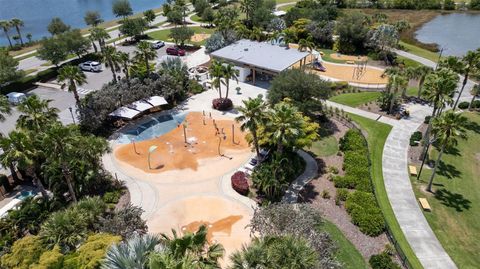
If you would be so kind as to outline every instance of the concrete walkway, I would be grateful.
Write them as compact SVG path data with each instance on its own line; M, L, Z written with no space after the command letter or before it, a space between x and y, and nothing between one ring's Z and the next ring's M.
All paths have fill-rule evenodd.
M296 203L298 199L298 194L304 187L307 184L314 178L318 175L318 166L316 160L309 154L302 150L298 150L297 153L299 156L303 158L306 164L305 171L295 180L292 183L286 192L283 198L282 197L282 202L289 203Z
M340 108L347 112L361 116L391 125L392 129L385 143L383 151L382 164L383 174L387 195L397 220L406 238L420 262L425 268L438 269L446 269L457 268L452 260L445 251L433 232L423 214L419 206L413 191L408 172L408 155L409 139L412 133L417 130L422 123L425 116L431 114L431 108L426 106L416 105L411 105L407 108L411 113L412 117L408 119L397 120L386 117L381 117L374 113L327 101L327 105Z

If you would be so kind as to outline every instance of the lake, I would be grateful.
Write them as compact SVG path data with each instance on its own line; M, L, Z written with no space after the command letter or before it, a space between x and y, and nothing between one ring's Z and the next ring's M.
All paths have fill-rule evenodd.
M423 43L435 43L439 45L439 47L444 49L443 55L463 56L468 50L474 50L480 47L480 14L452 13L454 14L439 15L429 22L423 25L416 33L416 38Z
M66 24L70 25L74 28L86 28L83 18L86 11L93 10L100 12L102 18L106 21L111 20L115 18L111 10L112 4L115 0L0 0L0 20L8 20L15 17L24 20L25 26L22 30L23 38L28 33L32 34L34 39L38 39L44 36L49 36L47 29L48 24L53 17L60 17ZM164 0L130 0L131 5L134 13L141 12L148 9L159 8L164 2ZM0 45L5 45L9 43L0 29ZM16 35L15 29L11 29L10 36Z

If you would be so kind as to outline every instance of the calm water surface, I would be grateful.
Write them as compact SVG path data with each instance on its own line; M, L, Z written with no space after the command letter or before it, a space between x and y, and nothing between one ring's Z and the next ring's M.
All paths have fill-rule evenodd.
M424 25L415 33L418 40L424 43L435 43L439 45L439 47L444 49L444 55L450 55L459 56L464 55L467 51L476 49L480 47L480 14L470 14L456 13L454 14L440 15Z
M111 10L113 0L0 0L0 20L9 19L16 17L21 19L25 22L25 26L22 31L23 36L30 32L35 39L50 35L46 28L52 17L60 17L65 23L70 25L74 28L83 28L86 26L83 18L86 11L95 10L99 12L105 21L111 20L115 18ZM130 0L131 5L134 13L143 11L148 9L161 7L165 0ZM2 31L0 32L0 44L4 45L8 43ZM10 37L16 34L15 29L10 30Z

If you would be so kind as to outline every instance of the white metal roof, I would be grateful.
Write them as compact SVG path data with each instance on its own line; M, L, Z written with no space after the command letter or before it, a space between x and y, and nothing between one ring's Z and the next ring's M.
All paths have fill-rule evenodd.
M141 112L148 110L153 107L152 105L142 100L138 101L137 101L129 105L128 104L128 109L129 108L140 111Z
M129 119L131 119L133 118L142 112L126 107L121 107L109 114L110 116L122 118Z
M308 52L301 52L296 49L290 49L265 42L258 42L244 39L236 42L228 46L211 53L213 57L219 58L230 61L252 66L275 72L281 72L299 61L308 55Z
M134 102L130 105L121 107L109 114L110 116L128 119L132 119L141 113L153 107L155 107L168 104L164 97L158 96L153 96L146 99Z
M153 96L149 98L144 101L147 102L154 106L159 106L168 104L164 97L158 96Z
M278 17L280 17L286 15L286 12L281 10L277 10L279 11L274 11L273 14L274 15Z

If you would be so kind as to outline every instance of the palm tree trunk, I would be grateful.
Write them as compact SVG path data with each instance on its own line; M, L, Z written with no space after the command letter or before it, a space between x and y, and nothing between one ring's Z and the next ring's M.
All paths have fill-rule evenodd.
M64 176L66 180L69 191L70 194L75 204L76 202L77 204L77 199L73 186L73 182L70 171L66 164L63 164L62 166L62 170L64 174Z
M468 109L470 110L471 109L476 97L474 94L469 105Z
M227 90L226 88L226 94L225 98L228 99L229 91L229 80L230 79L226 78L226 86Z
M110 68L112 72L113 78L113 80L116 84L117 80L115 72L115 69L114 71L115 67L113 66L113 62L111 60L107 61L109 62Z
M98 49L96 45L94 40L92 40L92 47L94 48L94 52L97 53L98 51Z
M43 198L47 199L49 198L47 193L41 181L38 177L35 171L35 169L34 167L30 167L27 169L27 173L32 177L34 184L35 185L36 185L42 194Z
M70 81L70 90L73 94L76 101L77 107L80 108L80 98L78 94L77 87L76 89L75 83L74 81Z
M18 25L14 26L16 27L16 30L18 35L20 39L21 45L23 46L24 45L22 36Z
M453 107L454 112L455 111L457 106L462 93L463 93L463 91L468 81L468 79L469 73L467 72L466 71L465 75L462 85L462 87L460 91Z
M124 70L125 76L127 80L127 83L129 83L129 73L128 64L125 63L124 66Z
M418 88L419 86L418 92L418 96L416 97L420 98L421 96L422 89L424 82L425 78L426 77L422 76L419 81L419 85Z
M261 159L260 158L259 147L258 143L258 139L257 135L256 130L252 130L252 133L254 145L257 157L257 160Z
M19 178L18 177L17 172L13 163L10 163L9 165L9 169L11 173L13 179L15 183L18 183L19 182Z
M9 43L9 46L12 47L12 43L7 30L4 29L5 36L6 36Z
M432 192L432 188L433 182L436 172L437 168L439 164L443 153L445 148L445 145L442 145L442 147L440 151L439 155L435 163L435 165L431 176L429 182L427 189L428 192Z
M392 114L394 106L395 96L396 95L393 95L390 102L389 110L389 114Z

